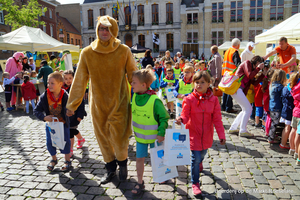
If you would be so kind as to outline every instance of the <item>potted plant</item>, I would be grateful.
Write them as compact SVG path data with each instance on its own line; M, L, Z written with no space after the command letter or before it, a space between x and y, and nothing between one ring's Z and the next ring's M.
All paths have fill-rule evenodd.
M152 22L152 25L158 25L158 22Z
M193 24L198 24L198 21L193 21Z

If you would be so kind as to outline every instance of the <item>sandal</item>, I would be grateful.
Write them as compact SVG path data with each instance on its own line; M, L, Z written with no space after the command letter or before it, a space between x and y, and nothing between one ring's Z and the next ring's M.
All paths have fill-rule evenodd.
M70 169L72 165L70 164L73 162L69 161L65 161L64 164L66 164L62 167L62 171L65 172L71 171L70 170Z
M144 189L145 187L144 182L144 180L142 184L136 183L132 191L136 191L136 193L132 193L133 196L139 196L142 192ZM138 185L138 189L137 187Z
M47 168L49 171L53 171L54 168L57 163L57 160L51 160L47 167ZM52 164L53 163L55 164Z

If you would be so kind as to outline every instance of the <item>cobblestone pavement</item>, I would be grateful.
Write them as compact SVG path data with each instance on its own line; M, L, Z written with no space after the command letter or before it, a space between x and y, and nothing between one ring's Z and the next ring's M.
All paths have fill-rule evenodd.
M91 122L90 115L81 123L79 129L86 140L83 149L74 151L74 156L72 164L74 168L70 173L59 172L64 160L62 153L58 153L59 162L54 172L50 173L45 169L50 160L50 156L46 148L44 122L38 121L32 114L26 115L24 111L14 111L9 113L5 111L0 113L0 199L81 199L86 200L99 199L103 200L110 199L120 200L125 199L130 199L130 192L136 182L135 159L135 141L133 136L130 140L128 169L129 173L128 180L124 182L119 182L116 176L111 183L102 185L99 180L105 172L103 158L95 138ZM263 135L262 131L249 126L249 130L256 134L254 139L240 138L236 135L226 135L226 145L221 146L215 133L213 146L209 149L204 162L204 170L201 174L201 188L203 192L202 199L234 199L238 200L249 199L300 199L300 167L295 165L296 161L291 156L287 154L287 150L282 150L276 145L270 146ZM152 182L150 161L147 157L144 177L146 187L144 192L139 198L144 200L151 199L196 199L192 193L190 179L190 166L178 166L179 177L168 181L166 184L157 184ZM228 129L235 116L231 114L223 113L224 129ZM4 103L4 96L3 91L0 95L0 100Z

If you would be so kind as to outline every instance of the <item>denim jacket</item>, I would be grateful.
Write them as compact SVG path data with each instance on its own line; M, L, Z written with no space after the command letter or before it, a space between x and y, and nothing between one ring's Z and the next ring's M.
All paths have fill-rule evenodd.
M271 84L269 89L270 93L270 97L269 110L273 112L281 112L283 106L282 103L282 91L284 87L283 85L276 81Z
M293 97L291 93L291 89L289 84L288 86L284 87L282 91L282 99L283 107L281 113L281 117L285 119L290 121L292 120L294 105L294 101Z

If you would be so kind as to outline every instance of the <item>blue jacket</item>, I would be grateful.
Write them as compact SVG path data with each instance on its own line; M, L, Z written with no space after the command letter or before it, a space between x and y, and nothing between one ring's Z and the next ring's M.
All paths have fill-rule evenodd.
M159 77L157 73L155 72L154 72L156 77L156 81L155 79L152 84L149 86L153 89L159 89L160 85L159 81Z
M179 80L174 90L173 91L174 97L176 97L177 99L177 97L179 93L178 94L179 88ZM187 93L189 94L185 94L185 96L187 96L192 93ZM183 82L185 82L183 77L182 81L183 79Z
M161 80L161 82L160 87L163 88L167 87L168 83L169 82L164 82L164 80ZM175 86L178 84L178 80L176 78L175 80L175 83L172 85ZM173 78L174 78L174 77L173 76Z
M273 112L281 112L282 110L282 91L284 87L283 85L278 82L273 82L270 86L270 97L269 110Z
M47 89L40 97L40 99L35 108L34 111L33 110L35 116L39 119L43 121L45 116L50 115L49 106L47 96ZM65 92L62 98L62 110L61 112L62 118L66 121L65 126L66 124L68 128L70 123L69 121L69 117L66 114L66 106L68 98L68 94L69 93Z
M294 101L293 97L291 93L291 89L289 84L288 86L284 87L282 91L282 103L283 105L281 113L281 117L285 119L290 121L292 120L294 105Z

